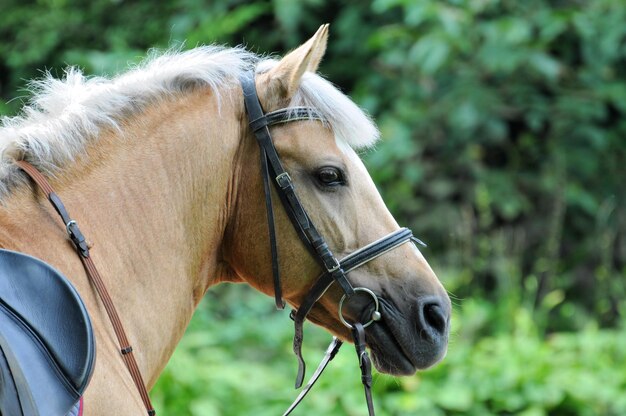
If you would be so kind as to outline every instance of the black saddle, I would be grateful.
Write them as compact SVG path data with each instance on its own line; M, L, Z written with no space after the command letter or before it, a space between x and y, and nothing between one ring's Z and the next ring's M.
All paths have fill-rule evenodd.
M76 290L64 276L43 261L24 254L0 249L0 416L63 416L75 408L90 379L95 364L95 341L90 320L86 309Z

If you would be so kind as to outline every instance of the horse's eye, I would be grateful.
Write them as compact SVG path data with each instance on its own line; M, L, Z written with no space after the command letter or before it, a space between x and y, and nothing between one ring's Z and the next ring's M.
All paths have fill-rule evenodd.
M322 185L329 186L335 186L344 185L345 183L342 173L338 168L332 167L322 167L317 173L317 177L319 181Z

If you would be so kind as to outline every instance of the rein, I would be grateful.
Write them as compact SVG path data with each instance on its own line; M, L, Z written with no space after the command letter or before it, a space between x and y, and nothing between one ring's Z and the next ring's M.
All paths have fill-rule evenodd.
M16 164L39 186L63 221L68 235L73 244L91 282L94 286L104 306L119 343L121 356L127 367L133 381L138 391L149 416L155 416L156 412L152 405L144 382L133 354L133 349L129 342L118 314L106 287L89 253L89 246L76 221L71 218L63 203L45 177L33 166L25 161L17 161Z
M378 297L372 290L362 287L353 287L347 278L347 273L356 268L409 241L424 245L420 240L414 237L409 229L402 228L348 255L340 261L333 254L322 235L318 232L295 192L295 187L289 175L283 167L271 137L269 127L277 124L300 120L325 120L315 109L306 107L284 108L268 113L264 113L257 94L253 73L248 73L240 78L250 128L254 134L260 149L261 174L263 179L272 265L275 299L277 309L284 309L285 303L282 298L271 189L269 183L273 183L287 214L303 244L322 267L323 272L307 294L299 308L291 312L295 328L293 348L299 364L295 387L300 388L303 384L306 366L301 351L303 340L303 325L308 313L333 283L337 282L344 293L339 303L339 318L344 325L351 329L361 371L369 415L374 416L374 408L371 393L371 363L366 347L364 328L381 319ZM359 291L373 298L374 310L368 323L347 322L343 315L343 306ZM289 415L307 394L341 347L342 341L334 336L324 358L305 387L283 416Z

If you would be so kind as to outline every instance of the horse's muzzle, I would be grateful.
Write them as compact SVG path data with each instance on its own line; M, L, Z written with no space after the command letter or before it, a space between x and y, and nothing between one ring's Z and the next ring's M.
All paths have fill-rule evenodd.
M443 359L447 350L450 316L450 304L447 298L432 296L419 298L414 305L408 312L401 312L393 305L383 299L380 300L382 319L367 329L368 344L371 350L373 363L380 372L396 375L412 375L418 370L430 367Z

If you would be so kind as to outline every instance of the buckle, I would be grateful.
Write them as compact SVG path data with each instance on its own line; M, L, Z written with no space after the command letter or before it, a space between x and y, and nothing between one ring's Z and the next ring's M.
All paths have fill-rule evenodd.
M74 238L75 232L75 231L78 227L77 222L74 220L70 220L66 225L66 229L67 233L70 238Z
M76 221L71 219L66 225L66 230L71 240L74 244L81 255L85 258L89 256L89 249L86 240L84 236L80 230Z
M333 256L328 257L324 259L324 264L327 270L327 272L331 274L337 271L341 267L340 263L337 259L337 258ZM332 264L328 264L326 260L330 260L334 263Z
M280 188L283 189L290 187L292 185L292 181L290 175L286 172L282 172L282 173L278 175L275 179Z

